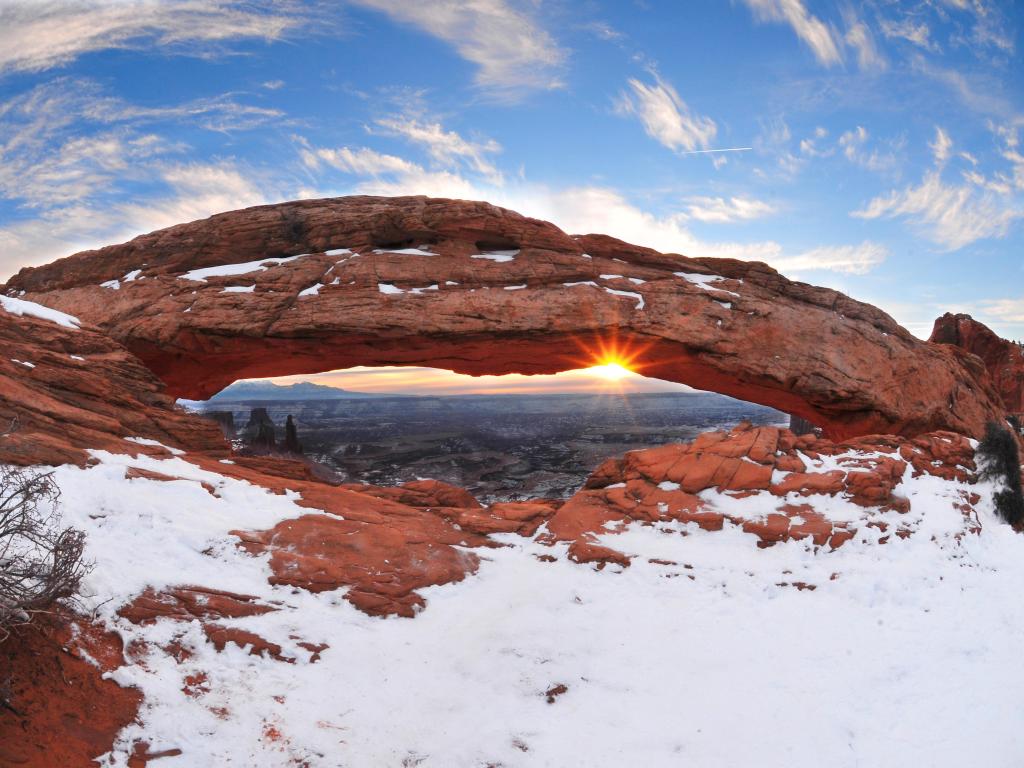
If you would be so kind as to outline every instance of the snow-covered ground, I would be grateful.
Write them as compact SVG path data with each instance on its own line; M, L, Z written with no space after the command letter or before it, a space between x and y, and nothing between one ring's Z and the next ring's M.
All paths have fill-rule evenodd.
M57 468L65 523L85 529L96 566L86 585L99 615L129 640L140 639L155 650L113 676L145 692L140 724L127 727L105 764L125 766L127 744L144 737L153 752L177 747L183 754L158 761L164 766L489 766L815 766L1020 766L1024 761L1024 734L1017 709L1024 686L1020 645L1024 630L1024 540L993 516L987 485L976 486L981 535L963 535L964 515L953 507L963 486L926 476L903 484L922 523L914 536L877 543L881 532L871 529L834 552L814 551L808 540L761 549L736 526L711 534L691 525L633 526L601 542L635 556L631 568L596 568L567 561L563 544L551 548L514 534L497 536L508 547L476 551L483 561L478 573L459 583L423 590L428 607L414 619L368 617L332 591L319 594L268 584L267 557L242 553L228 529L270 527L282 519L310 513L294 499L200 469L178 456L163 460L96 452L97 466ZM191 584L259 596L280 611L217 623L246 628L279 645L294 664L254 656L230 643L218 654L198 625L166 620L139 627L117 617L115 611L145 588ZM123 477L130 465L186 479L169 482ZM180 663L158 649L175 639L193 654ZM183 693L184 677L202 672L208 678L197 696ZM329 644L315 664L299 641ZM546 692L561 685L566 689L549 703ZM815 590L781 585L800 581Z

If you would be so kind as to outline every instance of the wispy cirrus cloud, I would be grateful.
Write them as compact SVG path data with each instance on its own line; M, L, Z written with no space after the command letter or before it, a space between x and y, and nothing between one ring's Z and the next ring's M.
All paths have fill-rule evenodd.
M141 198L122 198L112 201L88 198L44 209L32 217L13 221L0 226L0 281L22 267L43 264L74 252L124 240L157 229L206 217L218 212L265 203L279 196L231 161L212 163L164 162L151 168L147 179L158 188Z
M673 86L655 74L653 83L648 84L634 78L628 81L629 91L621 93L616 103L616 109L620 114L636 116L649 136L668 148L678 152L691 152L708 148L717 133L717 124L710 118L694 113L679 95Z
M708 223L730 223L751 220L768 216L776 212L775 207L763 201L743 196L734 196L729 198L701 196L686 199L686 214L689 218Z
M890 152L881 152L877 149L868 149L870 134L866 128L858 125L854 128L845 132L840 135L837 146L844 156L851 162L862 167L875 172L883 172L891 170L896 166L896 156Z
M868 25L855 14L851 8L845 8L843 14L843 18L847 28L843 39L847 45L855 51L859 68L864 71L883 70L887 68L888 62L886 58L881 52Z
M743 0L753 13L756 19L763 22L787 23L797 36L811 51L820 64L827 66L833 66L842 62L842 56L836 30L808 11L802 0Z
M65 65L86 54L107 49L156 48L187 54L209 54L231 41L250 39L277 40L306 25L312 17L308 6L289 0L270 2L239 2L235 0L94 0L5 0L0 6L0 73L15 71L35 72Z
M447 0L348 0L352 4L384 12L394 20L413 25L452 46L460 56L478 67L476 83L497 98L515 99L532 90L548 90L563 87L562 72L568 54L533 15L504 0L475 0L471 2L454 2Z
M910 18L896 19L890 19L882 18L878 23L884 37L888 39L901 39L927 51L937 51L941 49L938 43L933 40L931 28L927 22Z
M140 107L103 92L95 82L80 79L58 78L10 99L0 105L0 197L33 207L51 207L96 197L146 176L149 162L161 157L185 152L187 146L154 128L156 124L185 122L215 131L247 130L283 116L279 111L240 103L229 94L168 107Z
M227 96L203 100L180 106L141 108L105 94L93 81L59 77L0 104L0 202L6 215L0 226L0 274L8 274L20 266L42 263L84 248L94 247L154 229L265 201L279 188L232 160L189 160L190 148L177 137L173 127L184 122L213 130L236 129L277 117L279 113L263 110L251 111Z
M369 132L399 137L425 148L432 159L443 165L456 165L463 162L474 171L487 176L495 183L501 183L501 174L487 156L501 152L501 145L492 139L473 141L465 138L453 130L447 130L439 122L420 119L410 116L376 119L374 126L368 128Z
M890 253L884 245L868 241L856 245L824 246L811 249L793 256L783 256L773 262L773 266L784 272L800 273L809 271L824 270L852 275L866 275L884 262Z
M1015 131L1005 131L1006 146L1002 155L1012 163L1009 172L997 172L988 177L972 168L962 171L960 183L948 182L943 179L943 170L952 153L953 141L943 128L937 127L935 140L929 144L934 160L933 166L926 171L920 183L908 185L872 199L863 208L853 211L851 215L861 219L904 218L926 237L947 250L957 250L978 240L1005 236L1013 223L1024 217L1024 204L1020 192L1024 187L1024 172L1017 177Z

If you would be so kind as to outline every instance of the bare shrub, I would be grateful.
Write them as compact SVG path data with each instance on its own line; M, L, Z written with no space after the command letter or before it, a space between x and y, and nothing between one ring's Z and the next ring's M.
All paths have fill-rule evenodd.
M1004 489L996 493L994 499L997 512L1009 523L1016 527L1024 526L1024 492L1022 492L1020 459L1017 439L1009 430L994 422L989 422L986 426L986 432L977 449L982 477L1003 482Z
M51 474L0 464L0 642L7 637L12 626L31 622L33 615L51 609L57 601L77 596L81 580L91 567L83 559L85 533L73 528L62 528L57 505L60 494Z

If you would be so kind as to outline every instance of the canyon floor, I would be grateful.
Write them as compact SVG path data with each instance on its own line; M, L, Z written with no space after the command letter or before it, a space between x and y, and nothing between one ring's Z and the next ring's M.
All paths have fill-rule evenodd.
M702 432L728 428L744 420L760 425L786 425L788 416L769 408L706 392L620 393L611 388L608 392L588 394L356 397L213 401L188 405L198 411L231 412L237 434L243 434L253 408L266 408L281 442L287 416L294 416L305 455L331 471L339 481L396 485L427 476L466 489L483 503L538 498L568 499L602 461L632 450L692 439Z

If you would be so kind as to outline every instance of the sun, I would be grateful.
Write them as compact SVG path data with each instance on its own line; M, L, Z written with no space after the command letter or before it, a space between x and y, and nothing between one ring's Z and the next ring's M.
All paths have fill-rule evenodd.
M632 371L617 361L612 360L589 368L589 372L598 377L610 381L618 381L627 376L631 375Z

